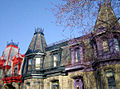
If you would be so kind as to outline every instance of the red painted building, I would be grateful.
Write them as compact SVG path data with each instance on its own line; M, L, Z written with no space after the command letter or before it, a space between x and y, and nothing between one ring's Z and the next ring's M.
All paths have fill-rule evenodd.
M15 89L13 88L17 87L19 88L22 81L21 80L21 70L22 62L24 58L24 55L21 55L19 52L18 44L13 43L15 42L9 42L11 43L7 44L7 46L2 55L0 59L0 73L1 83L1 87L4 89L4 88L7 89L5 88L10 89Z

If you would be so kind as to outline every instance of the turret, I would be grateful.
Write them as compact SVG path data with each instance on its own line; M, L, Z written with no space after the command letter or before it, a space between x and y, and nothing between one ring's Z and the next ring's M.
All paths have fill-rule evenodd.
M34 76L31 77L37 76L36 75L36 74L40 73L41 70L42 72L44 60L46 48L47 47L46 42L44 36L43 29L39 28L38 27L35 31L34 35L31 42L25 55L25 59L23 65L23 72L24 76L22 77L28 76L29 77L34 74Z
M113 55L116 56L113 54L117 54L115 53L120 54L118 53L120 49L119 47L120 42L119 37L120 39L120 28L119 23L117 17L116 17L114 12L111 6L111 3L109 2L104 2L104 5L100 5L100 9L99 10L98 15L95 26L94 28L92 42L93 40L92 44L93 42L94 51L97 59L101 59L98 61L102 60L103 57L104 61L106 58L106 60L113 57Z
M105 28L111 30L113 26L114 27L117 23L117 26L119 24L118 19L115 14L111 6L111 3L109 2L104 2L104 3L102 6L101 4L98 12L98 15L95 25L94 29L95 33L98 29L103 28Z
M100 9L99 10L98 15L94 29L93 33L92 34L92 42L91 42L93 46L95 56L94 61L92 64L93 66L94 71L95 69L95 74L96 80L99 85L97 86L98 88L99 89L117 88L117 82L115 82L117 77L115 78L117 66L120 62L120 30L120 26L117 18L111 6L111 3L105 0L103 5L100 5Z
M47 48L46 42L44 36L43 29L39 28L38 27L35 31L34 35L30 44L26 53L26 55L33 53L44 53L45 51L46 46Z

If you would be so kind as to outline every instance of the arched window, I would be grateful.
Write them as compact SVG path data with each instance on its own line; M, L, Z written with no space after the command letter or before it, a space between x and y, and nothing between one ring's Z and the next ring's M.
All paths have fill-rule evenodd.
M83 86L84 88L83 83L83 78L82 77L78 77L74 79L74 89L84 89Z
M115 50L118 51L120 50L119 45L118 39L116 38L114 38L114 40Z
M112 70L108 70L106 73L106 76L108 81L108 85L109 89L116 89L116 85L115 81L114 72Z

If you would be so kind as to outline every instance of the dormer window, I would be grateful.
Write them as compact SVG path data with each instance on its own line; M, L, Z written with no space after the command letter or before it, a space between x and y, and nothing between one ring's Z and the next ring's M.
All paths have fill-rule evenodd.
M58 54L59 53L53 55L53 67L57 67L58 65L58 61L59 63L58 58Z
M71 56L73 63L81 62L81 53L82 55L81 51L82 53L81 49L83 48L79 47L75 47L77 48L71 48Z
M120 50L119 45L118 39L116 38L114 38L114 40L115 50L118 51Z
M32 59L29 59L28 62L28 71L31 70L32 70Z
M76 62L79 62L80 60L80 50L81 49L77 48L75 50L75 56Z
M103 43L103 48L104 52L110 51L109 50L108 41L106 40L104 40Z
M60 48L58 49L54 49L56 50L51 51L51 67L59 67L60 66L61 58L62 49Z

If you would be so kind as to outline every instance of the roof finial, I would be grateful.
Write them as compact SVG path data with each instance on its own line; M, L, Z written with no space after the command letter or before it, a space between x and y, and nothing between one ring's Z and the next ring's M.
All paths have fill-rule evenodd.
M43 34L44 36L43 31L44 33L44 29L38 27L38 28L35 29L35 33L34 34L40 33Z
M7 40L7 46L12 45L14 45L18 47L18 43L15 43L12 39L9 43Z

